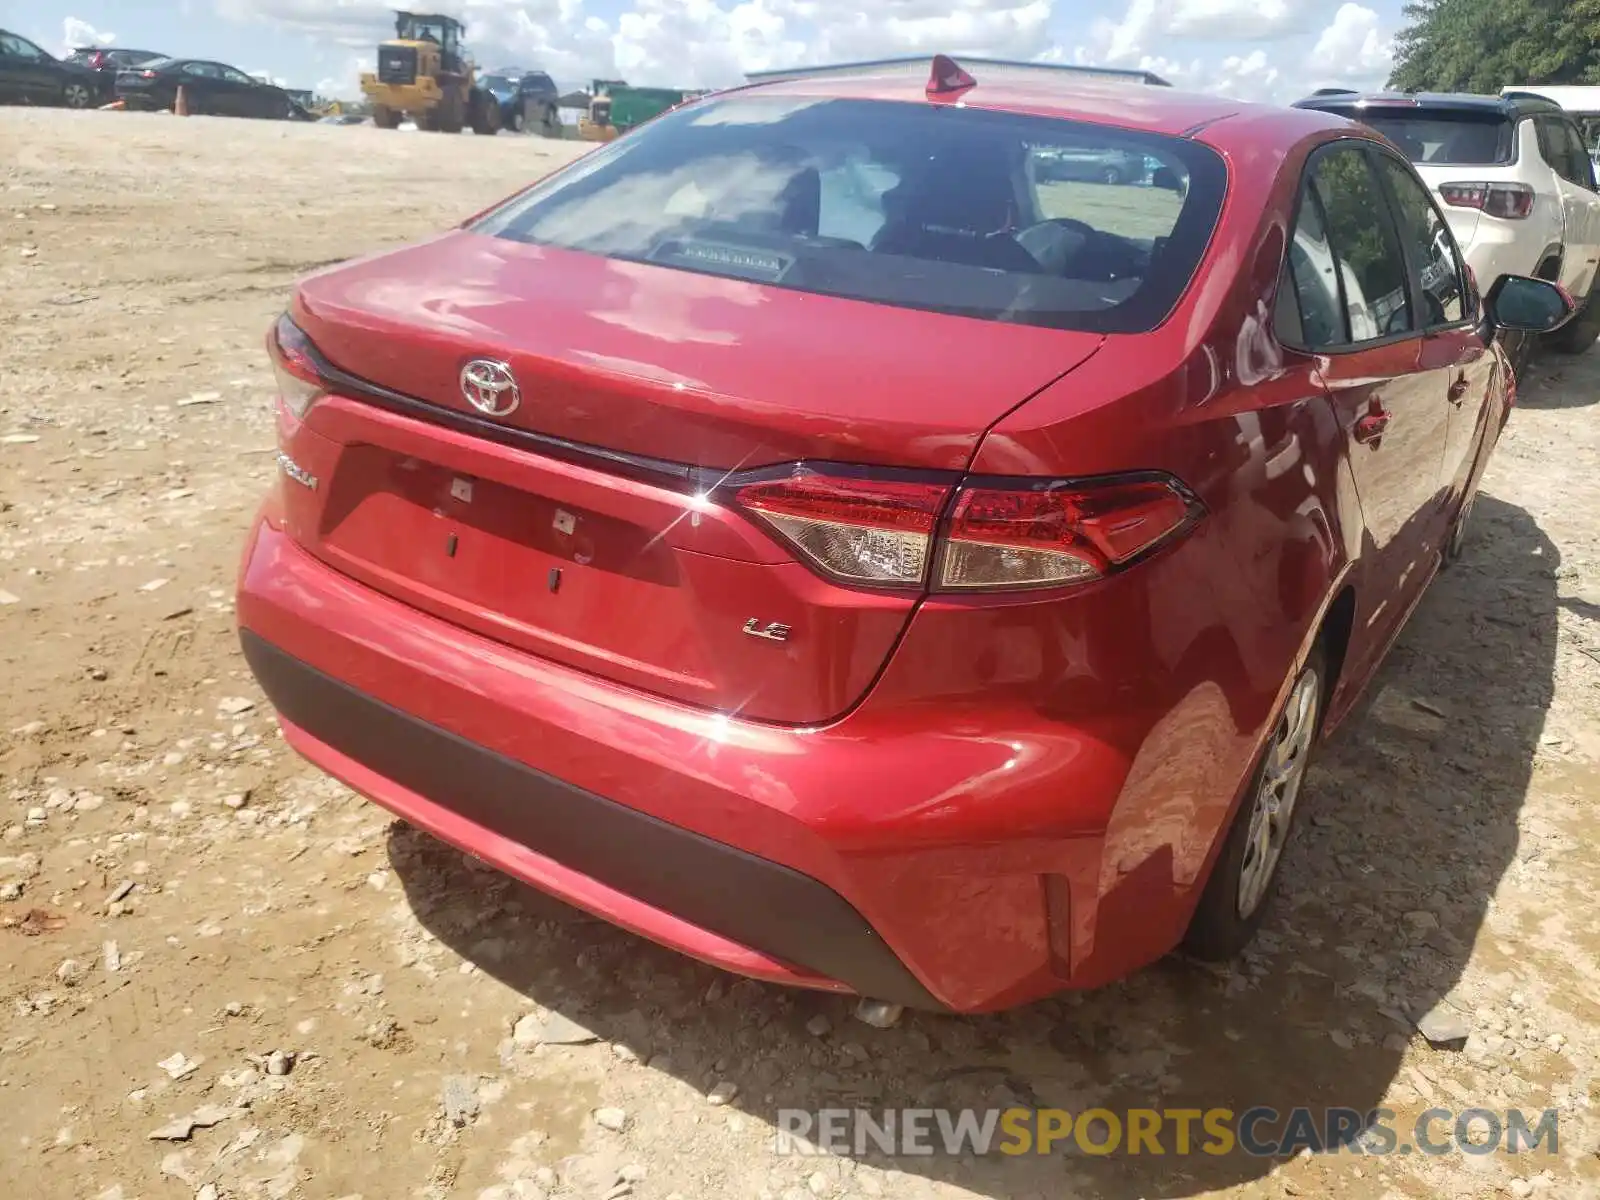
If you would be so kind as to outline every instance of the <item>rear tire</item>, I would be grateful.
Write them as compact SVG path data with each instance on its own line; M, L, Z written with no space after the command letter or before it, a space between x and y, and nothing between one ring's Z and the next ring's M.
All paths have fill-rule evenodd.
M66 108L78 110L87 109L93 105L94 101L93 89L86 83L74 80L66 84L63 89L62 101Z
M387 130L394 130L399 127L402 115L399 111L383 106L375 106L373 112L373 121L377 128Z
M1291 837L1299 793L1321 723L1327 671L1325 652L1320 642L1296 676L1282 710L1274 716L1273 730L1256 765L1182 943L1183 951L1205 961L1225 961L1237 955L1251 941L1269 909L1284 851Z
M475 89L468 98L470 121L474 134L480 136L492 136L497 134L501 129L499 104L492 94Z
M520 134L524 131L526 124L526 115L523 107L513 107L509 117L505 122L504 129L513 134Z
M559 138L563 137L562 125L557 107L553 105L547 105L544 116L541 126L541 132L545 137L554 138Z

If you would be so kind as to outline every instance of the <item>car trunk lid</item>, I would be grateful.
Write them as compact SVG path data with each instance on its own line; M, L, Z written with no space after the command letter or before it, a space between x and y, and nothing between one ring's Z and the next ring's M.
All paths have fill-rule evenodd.
M747 516L695 494L691 468L715 477L778 463L837 461L958 475L989 424L1094 353L1102 336L1009 325L765 288L756 284L459 233L390 255L343 266L307 280L296 295L294 318L338 371L367 382L312 407L305 424L317 441L288 435L289 453L310 455L316 490L287 483L292 533L314 554L369 585L438 617L597 675L683 701L769 720L806 725L839 715L863 695L898 640L920 592L852 588L824 580ZM508 365L520 388L520 404L496 417L477 411L462 392L462 367L478 358ZM682 465L684 473L617 470L634 462ZM594 451L563 456L552 446Z
M521 404L502 424L584 444L699 466L729 469L810 458L960 470L989 422L1089 356L1101 336L967 319L777 289L737 280L458 232L394 254L332 270L301 284L294 311L308 333L334 363L351 374L448 410L473 414L460 386L462 368L475 358L505 362L520 382Z

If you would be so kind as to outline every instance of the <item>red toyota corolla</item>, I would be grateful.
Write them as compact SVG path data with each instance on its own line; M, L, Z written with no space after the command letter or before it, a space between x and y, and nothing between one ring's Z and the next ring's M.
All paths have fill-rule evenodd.
M927 1007L982 1011L1112 979L1183 944L1197 955L1233 954L1261 921L1312 745L1348 710L1461 533L1479 475L1507 415L1510 387L1494 326L1546 331L1572 312L1555 286L1507 276L1481 304L1448 229L1407 162L1373 133L1335 118L1141 86L966 76L942 59L931 83L904 75L794 80L695 101L582 158L455 232L308 278L273 331L280 472L244 553L238 608L244 651L299 753L406 820L571 903L697 958L758 977Z

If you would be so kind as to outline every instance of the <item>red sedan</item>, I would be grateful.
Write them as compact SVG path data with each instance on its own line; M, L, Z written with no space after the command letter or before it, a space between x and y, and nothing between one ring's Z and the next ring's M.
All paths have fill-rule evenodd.
M1481 302L1447 226L1408 163L1376 134L1337 118L1144 87L968 77L943 59L931 82L894 76L796 80L735 90L691 103L580 159L454 232L306 279L269 338L278 376L279 475L245 551L237 606L245 654L300 754L408 821L573 904L697 958L756 977L920 1006L983 1011L1113 979L1174 949L1226 957L1262 922L1313 746L1353 705L1441 563L1458 552L1476 486L1512 400L1496 326L1548 331L1572 313L1556 286L1507 276ZM1099 160L1126 165L1115 178L1061 168Z

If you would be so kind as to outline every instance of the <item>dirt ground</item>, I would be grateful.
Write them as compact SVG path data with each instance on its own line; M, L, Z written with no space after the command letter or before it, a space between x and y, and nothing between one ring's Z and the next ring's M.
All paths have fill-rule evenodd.
M466 863L318 774L287 751L235 645L230 588L244 529L273 468L263 335L299 272L456 223L575 150L533 138L474 139L284 124L0 110L0 1184L37 1200L254 1197L673 1197L1376 1197L1600 1195L1600 422L1600 355L1545 364L1531 378L1485 483L1468 558L1436 583L1379 679L1371 707L1328 746L1313 774L1278 908L1254 950L1231 971L1168 961L1116 986L977 1020L913 1014L888 1031L855 1022L847 1001L738 981L596 922ZM1559 1110L1559 1152L1251 1156L811 1157L775 1154L772 1135L780 1108L1045 1105L1048 1107L1322 1105L1392 1109L1400 1132L1425 1108ZM1409 1019L1445 1000L1472 1031L1463 1050L1432 1049Z

